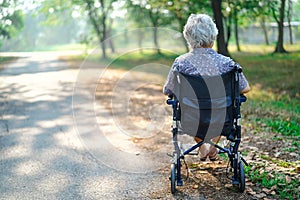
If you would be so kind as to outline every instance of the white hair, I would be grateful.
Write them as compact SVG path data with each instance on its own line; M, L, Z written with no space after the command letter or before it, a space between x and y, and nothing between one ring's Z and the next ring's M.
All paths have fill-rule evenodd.
M205 14L191 14L188 19L186 24L184 27L183 33L184 37L191 48L207 47L213 44L218 34L218 30L215 23L213 21L211 17Z

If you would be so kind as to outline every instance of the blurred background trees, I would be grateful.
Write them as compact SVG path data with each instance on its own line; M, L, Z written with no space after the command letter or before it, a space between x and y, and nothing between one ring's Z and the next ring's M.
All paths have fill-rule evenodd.
M152 41L160 55L160 40L157 31L158 27L168 28L182 32L188 16L192 13L206 13L214 18L219 30L219 34L216 45L219 52L225 55L229 55L228 45L235 45L238 51L242 51L241 44L259 44L274 45L274 52L282 53L286 52L284 48L285 43L293 44L299 42L300 34L300 4L298 0L253 0L249 1L235 0L192 0L188 1L184 0L84 0L45 0L0 0L0 37L1 51L28 51L46 49L50 46L83 43L87 45L92 43L100 45L103 58L107 57L107 50L115 51L115 45L111 36L117 33L124 33L124 46L127 38L133 36L127 35L127 31L133 28L153 27ZM136 40L139 46L144 42L150 42L142 40L145 34L141 28ZM183 49L188 52L188 46L184 45Z
M0 3L0 47L4 39L9 39L15 36L18 32L22 30L23 26L23 15L21 10L17 8L17 1L15 0L1 0Z

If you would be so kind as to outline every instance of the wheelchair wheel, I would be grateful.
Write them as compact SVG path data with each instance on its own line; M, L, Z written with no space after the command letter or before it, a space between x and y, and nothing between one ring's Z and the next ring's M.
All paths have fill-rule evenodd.
M238 173L238 179L239 183L238 187L240 192L244 192L245 188L245 178L244 165L242 161L241 160L239 164L238 168L239 166Z
M175 186L176 182L176 167L175 163L172 163L171 166L171 175L170 179L171 183L171 193L174 194L176 189L176 184Z

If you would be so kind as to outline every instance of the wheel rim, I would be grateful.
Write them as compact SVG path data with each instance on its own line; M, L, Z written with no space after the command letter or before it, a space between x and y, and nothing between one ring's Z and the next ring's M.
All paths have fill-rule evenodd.
M239 182L239 188L240 192L244 192L245 188L245 180L244 165L242 161L239 163L239 172L238 174L239 178L238 176Z

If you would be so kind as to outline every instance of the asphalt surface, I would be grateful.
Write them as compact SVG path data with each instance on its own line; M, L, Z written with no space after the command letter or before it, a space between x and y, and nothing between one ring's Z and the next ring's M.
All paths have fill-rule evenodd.
M161 166L156 166L157 161L150 155L145 155L130 144L125 136L120 138L125 141L115 144L109 140L120 139L118 135L111 138L103 137L104 132L114 132L109 123L109 112L102 110L102 106L93 104L93 84L91 87L86 81L96 78L89 75L98 75L91 70L88 74L79 80L79 70L69 68L65 62L58 60L57 54L49 53L29 54L17 54L23 57L9 63L4 64L4 68L0 73L0 170L0 199L149 199L158 198L171 199L168 189L168 178L160 171L161 167L168 167L169 163L165 163ZM96 107L99 112L96 117L93 111Z

